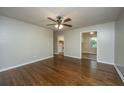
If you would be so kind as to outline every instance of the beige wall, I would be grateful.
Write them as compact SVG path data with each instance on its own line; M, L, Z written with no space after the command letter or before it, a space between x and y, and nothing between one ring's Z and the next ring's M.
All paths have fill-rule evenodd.
M0 71L2 71L10 68L15 67L26 64L33 62L38 62L36 61L40 60L54 56L53 55L53 31L48 29L47 29L21 21L6 17L2 16L0 16Z
M114 64L114 36L115 26L115 22L111 22L107 23L101 24L85 27L80 28L68 31L65 31L64 34L64 55L67 56L78 58L81 58L82 53L81 48L82 50L81 45L81 33L92 31L97 31L97 61L102 63L113 64Z
M91 48L90 44L90 40L92 37L96 37L97 35L97 33L95 31L94 34L91 35L90 32L86 32L88 33L83 33L82 36L82 40L83 38L82 43L82 52L85 53L91 53L96 54L97 53L97 49L95 48Z
M123 44L124 36L124 10L120 16L119 15L117 22L116 20L115 29L115 64L119 70L122 75L121 74L122 78L122 79L124 83L124 42Z
M54 42L53 40L54 44L54 49L53 47L54 51L54 54L57 54L58 50L57 45L57 32L55 30L53 33Z

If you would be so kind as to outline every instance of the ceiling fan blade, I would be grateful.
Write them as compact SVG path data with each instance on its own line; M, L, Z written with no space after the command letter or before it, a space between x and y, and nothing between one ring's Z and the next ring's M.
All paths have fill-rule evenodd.
M64 20L64 23L72 20L70 19L72 18L68 18Z
M55 25L57 24L47 24L47 26Z
M66 24L62 24L65 26L72 27L72 25Z
M49 17L47 18L52 21L57 22L57 21Z

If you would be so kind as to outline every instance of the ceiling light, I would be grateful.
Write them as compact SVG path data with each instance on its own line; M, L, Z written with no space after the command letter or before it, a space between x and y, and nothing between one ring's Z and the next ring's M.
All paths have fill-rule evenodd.
M90 32L91 35L95 33L94 32Z
M58 28L58 24L54 26L56 27L54 28Z
M56 28L62 29L63 27L63 25L57 25L59 24L55 25L55 29ZM59 27L58 28L58 26L59 26Z
M61 25L60 24L59 29L62 29L63 27L63 25Z

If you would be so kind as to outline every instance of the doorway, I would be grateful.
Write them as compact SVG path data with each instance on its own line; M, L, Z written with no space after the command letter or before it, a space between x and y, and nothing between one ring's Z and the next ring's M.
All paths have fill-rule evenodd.
M57 55L64 55L64 33L62 32L54 32L54 54Z
M64 33L62 32L58 32L57 39L57 44L58 50L58 54L64 56Z
M81 42L82 40L81 45L82 46L81 49L82 47L81 51L82 59L86 59L95 60L96 62L97 58L97 32L84 32L86 33L82 33L81 38L82 39Z
M58 43L58 52L60 55L64 55L64 40L59 40Z

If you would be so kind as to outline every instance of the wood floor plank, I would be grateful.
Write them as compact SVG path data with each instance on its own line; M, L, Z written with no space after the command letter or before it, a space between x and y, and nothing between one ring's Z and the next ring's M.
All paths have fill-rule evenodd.
M63 86L67 85L71 86L76 85L80 86L83 85L88 85L92 86L95 85L99 86L104 85L109 86L107 85L116 86L120 86L124 85L122 82L115 69L114 66L106 64L100 63L98 63L95 61L87 59L81 59L81 60L73 58L66 57L59 55L55 55L55 57L45 60L34 63L20 67L11 70L5 71L0 73L0 85L3 86L8 85L17 86L58 86L62 85Z

